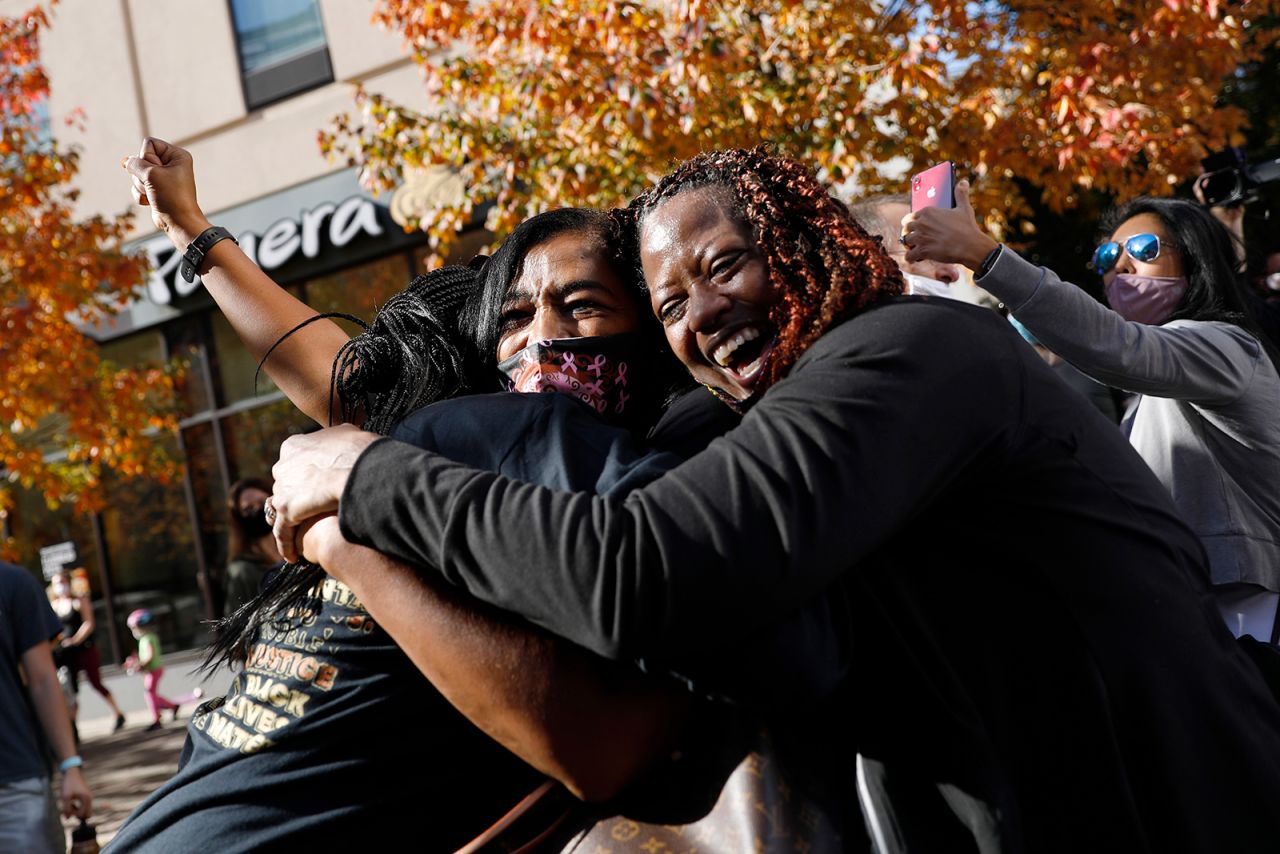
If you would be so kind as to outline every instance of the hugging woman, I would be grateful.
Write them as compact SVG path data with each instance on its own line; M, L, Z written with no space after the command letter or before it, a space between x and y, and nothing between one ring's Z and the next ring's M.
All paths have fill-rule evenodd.
M518 482L346 426L287 440L275 469L276 536L287 556L301 550L322 560L353 542L374 547L416 567L399 581L407 590L425 573L611 658L662 662L693 650L722 653L825 592L846 604L853 645L835 684L857 755L849 767L877 851L1267 851L1280 832L1280 710L1256 668L1221 624L1209 589L1203 550L1157 479L1120 434L1078 404L999 316L951 301L903 298L896 268L804 166L758 151L711 152L685 164L632 205L649 299L673 351L695 377L745 413L740 425L655 481L622 497L567 493ZM785 677L776 667L754 673L761 689ZM354 571L343 580L363 596L366 582ZM339 515L299 529L304 519L336 509Z
M447 852L476 835L543 779L449 708L446 698L523 757L593 801L610 797L680 746L689 721L702 725L686 687L609 663L450 595L419 590L411 600L407 633L416 643L405 656L351 590L323 570L294 567L276 575L259 597L222 624L216 655L245 664L227 696L203 707L194 718L179 773L135 811L113 845L123 851L179 850L199 846L251 851L276 843L415 845ZM709 399L678 407L649 433L646 451L634 438L652 427L669 376L628 257L623 264L613 219L603 214L571 210L546 213L520 226L480 271L449 267L420 278L382 309L367 333L350 342L265 277L228 241L212 257L205 283L255 355L274 348L266 368L305 412L327 421L330 379L339 391L340 415L396 437L519 478L565 490L626 491L679 462L675 454L722 430L727 411ZM189 155L155 140L129 163L136 191L178 243L201 229ZM573 394L455 395L494 388L499 367L521 391L561 390L571 378ZM730 749L727 766L711 775L711 800L738 757ZM805 641L821 623L800 621L797 638ZM554 833L572 838L579 826L566 821ZM343 556L325 566L335 572L351 557Z

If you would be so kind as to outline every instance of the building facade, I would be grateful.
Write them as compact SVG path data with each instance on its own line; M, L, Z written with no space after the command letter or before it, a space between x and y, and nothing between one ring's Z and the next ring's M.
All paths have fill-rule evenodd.
M423 269L427 252L421 234L407 233L389 217L390 196L372 197L359 187L354 169L327 161L319 152L316 132L352 106L353 83L417 109L428 107L419 74L397 36L373 26L368 0L61 0L40 48L50 83L49 117L56 139L81 148L78 213L116 214L131 207L137 212L130 247L151 256L153 271L141 295L111 324L92 331L106 357L121 365L150 365L178 356L188 365L180 390L181 428L170 449L183 461L182 478L172 484L142 479L110 483L106 511L88 516L46 507L39 494L20 494L8 524L27 565L40 571L40 549L71 542L75 565L85 567L98 620L97 640L105 661L120 661L131 649L124 619L137 606L154 611L167 649L193 648L207 639L206 621L222 610L219 579L226 562L226 494L231 484L244 477L267 477L284 437L317 426L296 411L264 374L254 379L257 366L198 282L188 284L177 274L177 255L143 209L133 205L119 159L138 150L144 136L158 136L193 152L200 202L211 221L229 228L243 247L275 280L320 312L339 311L365 317ZM0 0L0 14L19 15L33 0ZM484 242L478 233L457 251L472 251ZM65 125L64 118L82 112L79 128Z

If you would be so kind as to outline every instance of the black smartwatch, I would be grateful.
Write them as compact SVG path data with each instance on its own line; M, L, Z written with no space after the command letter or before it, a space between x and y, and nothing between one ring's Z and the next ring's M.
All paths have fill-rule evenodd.
M1000 255L1004 245L1000 244L986 256L975 275L975 279L980 279L988 274Z
M182 257L180 272L184 280L188 282L193 282L199 268L203 263L207 254L212 247L223 239L230 239L234 243L239 243L228 230L219 226L213 226L203 231L195 240L189 244Z

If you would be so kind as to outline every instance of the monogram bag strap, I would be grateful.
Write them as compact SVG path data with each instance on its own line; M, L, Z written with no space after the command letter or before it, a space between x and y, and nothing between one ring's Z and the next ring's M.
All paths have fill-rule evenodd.
M536 788L496 822L473 840L457 850L454 854L482 854L486 852L507 852L518 854L539 850L539 846L561 830L575 813L584 811L585 807L554 780L548 779Z

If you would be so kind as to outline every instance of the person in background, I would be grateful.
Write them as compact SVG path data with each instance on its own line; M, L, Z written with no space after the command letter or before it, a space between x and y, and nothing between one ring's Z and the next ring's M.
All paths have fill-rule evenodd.
M235 482L229 491L227 500L228 520L228 550L229 560L225 576L225 590L224 613L230 614L251 600L258 592L268 571L283 564L271 534L271 527L264 518L264 503L270 492L269 482L259 478L247 478Z
M1103 278L1109 309L1047 269L1025 261L981 230L970 205L967 181L957 184L955 209L930 208L909 215L903 227L908 259L960 263L976 271L978 285L995 295L1042 344L1096 380L1140 395L1122 423L1131 443L1162 482L1206 549L1219 608L1232 633L1274 642L1280 591L1280 419L1276 418L1280 392L1280 354L1255 325L1241 277L1235 242L1226 228L1205 207L1180 199L1136 198L1112 212L1104 221L1105 241L1095 250L1092 266Z
M871 197L848 205L852 217L869 233L880 238L886 251L902 271L909 294L939 296L995 306L991 297L975 287L963 286L961 272L957 265L940 263L927 260L908 261L905 256L906 248L901 241L902 220L910 213L910 201L906 193ZM1119 423L1121 410L1117 392L1092 380L1042 346L1015 320L1011 320L1017 330L1066 384L1082 394L1113 423ZM979 295L971 299L970 294Z
M84 671L90 683L107 704L115 716L114 731L119 731L125 724L125 717L110 691L103 683L100 673L100 656L94 641L96 622L91 602L88 597L78 595L73 586L71 574L61 569L51 578L51 605L63 625L63 636L55 653L55 662L59 667L66 666L70 672L70 683L74 691L78 689L78 673Z
M69 717L53 663L50 643L63 629L35 579L21 567L0 563L0 851L45 854L67 850L51 784L49 756L56 758L61 775L62 814L86 819L91 814L92 796L81 769L81 758L76 755Z
M902 219L911 211L909 197L904 194L874 196L848 204L849 212L856 222L872 236L879 236L887 253L895 262L903 274L908 294L962 298L958 289L951 289L962 277L960 269L953 264L938 263L926 260L910 262L905 259L906 250L900 239Z
M132 673L142 671L146 701L154 722L146 729L152 731L162 729L161 710L171 710L173 720L177 718L179 705L159 694L158 687L164 672L162 661L160 639L153 626L154 620L153 614L147 609L137 609L128 615L127 624L138 643L137 656L131 656L125 667Z
M1268 338L1274 347L1280 347L1280 266L1280 253L1274 253L1264 259L1260 267L1261 274L1253 287L1243 289L1246 308L1256 326L1255 330ZM1192 185L1194 197L1227 231L1232 241L1238 272L1246 273L1255 266L1250 259L1257 257L1257 249L1251 251L1246 236L1246 205L1241 199L1229 204L1209 205L1203 192L1206 175L1202 175Z

